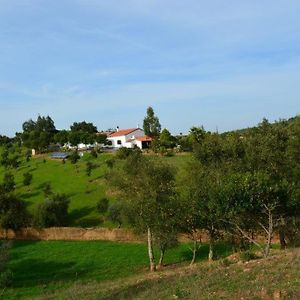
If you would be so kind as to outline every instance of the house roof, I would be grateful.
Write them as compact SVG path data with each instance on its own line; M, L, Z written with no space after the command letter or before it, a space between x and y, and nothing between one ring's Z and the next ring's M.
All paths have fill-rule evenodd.
M114 137L127 135L135 131L141 129L139 128L132 128L128 129L121 129L112 133L107 136L109 137Z
M144 142L148 141L152 141L153 139L149 136L144 135L146 136L140 136L136 137L136 140L139 141Z
M139 141L143 142L147 142L148 140L148 142L152 141L152 138L148 136L144 135L146 136L138 136L134 138L129 139L125 142Z

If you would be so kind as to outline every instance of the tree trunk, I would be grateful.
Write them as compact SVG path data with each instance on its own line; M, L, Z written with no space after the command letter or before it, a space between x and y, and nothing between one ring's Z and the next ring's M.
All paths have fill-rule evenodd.
M284 229L285 225L285 221L283 217L280 218L279 236L279 237L281 248L281 250L284 250L285 249L287 245L285 239L285 231Z
M279 235L281 250L284 250L285 249L287 245L285 239L285 234L284 230L280 229L279 231Z
M163 258L164 260L165 249L163 248L161 248L160 253L160 257L158 265L159 269L160 268L163 266Z
M194 240L192 252L193 254L192 259L190 263L190 265L193 265L194 264L196 259L197 247L198 247L197 244L197 240Z
M155 258L154 260L153 246L152 235L150 227L149 226L147 231L148 237L148 252L150 264L150 271L152 272L156 271Z
M269 208L268 210L268 227L267 242L264 251L264 257L268 257L270 251L272 238L273 232L273 217L272 212Z
M209 233L209 253L208 258L209 262L213 261L214 257L214 238L213 227L212 225L212 229Z

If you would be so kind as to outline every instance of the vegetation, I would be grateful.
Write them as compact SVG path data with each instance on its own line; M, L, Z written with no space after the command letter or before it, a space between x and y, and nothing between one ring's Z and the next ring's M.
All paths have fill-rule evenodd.
M56 291L60 294L70 286L75 283L80 285L95 282L108 284L108 281L122 279L137 274L142 277L147 265L147 258L144 254L146 250L146 246L141 243L121 243L104 241L29 241L14 241L10 253L10 260L7 266L14 274L11 288L5 290L2 296L6 299L25 298L33 298L38 295L41 297L46 294L50 295ZM181 262L184 264L185 261L190 259L190 255L185 244L181 244L167 253L165 259L165 263L170 264ZM228 246L221 244L217 247L219 256L225 256L229 254L230 250ZM206 256L207 248L204 244L203 249L203 255L198 255L197 260L200 261Z

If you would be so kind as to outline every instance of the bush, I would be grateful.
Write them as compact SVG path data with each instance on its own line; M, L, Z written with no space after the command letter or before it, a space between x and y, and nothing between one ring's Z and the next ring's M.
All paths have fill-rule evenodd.
M86 173L89 178L91 175L92 170L97 168L99 166L96 164L91 163L93 162L88 161L86 164Z
M126 159L133 151L133 149L124 147L123 147L119 149L118 150L116 154L116 157L119 159Z
M255 253L252 252L248 250L247 251L241 252L240 255L240 259L244 262L252 260L257 258L257 255L256 257Z
M48 182L47 181L44 185L43 189L44 195L46 198L50 196L52 193L52 188L50 183Z
M92 157L97 158L98 156L97 152L93 149L92 149L90 153Z
M67 226L67 222L68 216L68 210L69 202L68 197L64 194L52 194L51 198L47 199L42 203L38 207L34 219L34 224L39 227Z
M23 174L23 182L24 186L29 186L31 184L32 180L33 177L31 173L27 172Z
M3 191L3 192L7 193L11 192L15 190L15 185L14 176L10 173L5 173L4 176L3 182L1 186L1 187Z
M105 162L108 168L112 169L113 168L115 163L115 159L113 158L106 160Z
M121 201L117 201L113 203L112 203L108 210L108 218L111 222L116 223L118 224L119 228L120 228L123 222L123 203L122 205Z
M99 200L96 206L96 210L100 213L104 214L105 213L108 211L109 204L109 200L107 198L103 198Z
M175 155L173 150L167 150L164 156L169 157L173 157Z
M80 157L77 151L73 151L70 155L69 157L70 161L72 164L76 164L77 162L80 158Z

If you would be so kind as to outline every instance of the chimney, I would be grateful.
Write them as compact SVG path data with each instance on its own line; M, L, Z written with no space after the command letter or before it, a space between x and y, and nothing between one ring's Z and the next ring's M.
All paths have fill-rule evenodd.
M119 126L117 126L116 129L117 132L119 132Z

